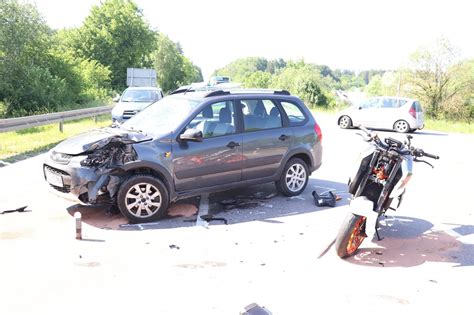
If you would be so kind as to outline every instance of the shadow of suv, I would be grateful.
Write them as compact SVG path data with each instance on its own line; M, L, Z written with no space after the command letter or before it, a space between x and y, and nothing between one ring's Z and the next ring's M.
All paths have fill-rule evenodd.
M206 193L274 181L279 192L287 196L299 195L305 188L310 174L320 167L322 158L321 131L311 113L299 98L291 95L287 91L251 90L228 91L216 90L203 92L191 91L179 91L155 103L121 125L92 131L67 139L51 150L43 167L45 178L51 187L86 204L109 202L115 203L123 215L133 222L150 222L158 219L166 214L169 202Z

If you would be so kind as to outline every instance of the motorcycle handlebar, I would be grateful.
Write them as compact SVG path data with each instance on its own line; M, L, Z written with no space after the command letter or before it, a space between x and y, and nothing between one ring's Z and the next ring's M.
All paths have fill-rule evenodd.
M424 152L423 151L423 156L425 156L429 158L435 159L439 159L439 156L431 154Z
M421 149L416 149L414 153L415 156L422 157L424 156L430 158L435 159L439 159L439 156L435 155L425 152Z

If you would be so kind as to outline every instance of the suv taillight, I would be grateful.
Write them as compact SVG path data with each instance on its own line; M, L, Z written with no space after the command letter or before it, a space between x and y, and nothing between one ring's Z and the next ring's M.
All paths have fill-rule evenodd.
M410 108L409 113L415 120L416 118L416 111L414 103Z
M315 122L314 129L314 130L317 135L320 142L322 142L322 133L320 128L318 124L316 123Z

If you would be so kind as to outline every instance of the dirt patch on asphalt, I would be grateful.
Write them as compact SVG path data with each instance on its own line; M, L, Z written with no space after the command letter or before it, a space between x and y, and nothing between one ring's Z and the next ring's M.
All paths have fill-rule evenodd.
M192 204L172 204L168 209L168 216L175 217L191 217L195 215L198 211L198 207Z
M0 232L0 240L12 240L16 239L25 238L31 235L32 233L28 231L12 231L10 232Z

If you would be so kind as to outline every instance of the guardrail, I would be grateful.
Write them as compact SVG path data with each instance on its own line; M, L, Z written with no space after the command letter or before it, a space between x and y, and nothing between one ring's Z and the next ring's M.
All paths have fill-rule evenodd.
M97 116L110 113L114 105L109 105L105 106L97 107L61 112L39 115L5 119L0 119L0 132L14 131L29 128L45 125L56 123L59 123L59 128L62 133L63 129L63 122L72 120Z

